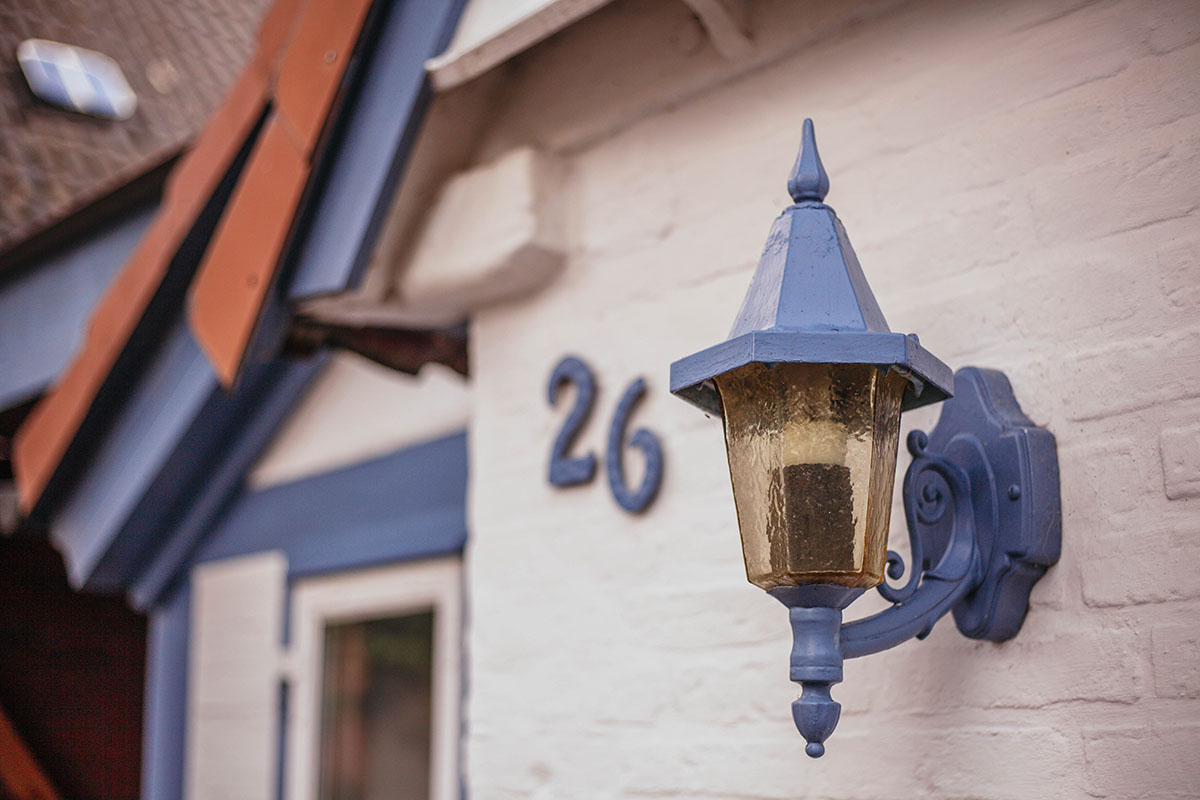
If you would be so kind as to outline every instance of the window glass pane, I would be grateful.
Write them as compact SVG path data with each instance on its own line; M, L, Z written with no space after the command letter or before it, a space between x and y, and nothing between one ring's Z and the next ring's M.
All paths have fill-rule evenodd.
M406 616L331 625L326 628L322 704L320 785L319 798L330 800L428 800L430 776L432 650L434 614L430 611Z

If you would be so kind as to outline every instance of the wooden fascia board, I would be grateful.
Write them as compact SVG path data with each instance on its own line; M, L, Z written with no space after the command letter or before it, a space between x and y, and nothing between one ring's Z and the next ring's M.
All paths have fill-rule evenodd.
M224 386L231 388L238 374L293 223L300 197L309 177L309 164L277 112L268 120L210 244L191 290L188 313L191 329Z
M309 184L316 145L326 127L355 49L359 45L371 0L312 0L304 7L281 57L273 91L274 102L272 114L260 143L250 161L192 287L188 313L191 327L223 385L231 389L242 369L280 273L305 188Z

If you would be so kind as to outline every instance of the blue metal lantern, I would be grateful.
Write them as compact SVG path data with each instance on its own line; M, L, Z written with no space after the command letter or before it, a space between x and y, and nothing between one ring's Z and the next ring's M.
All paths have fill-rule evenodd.
M802 149L787 184L794 202L776 220L728 340L672 364L671 392L724 421L729 466L748 579L789 606L795 639L791 676L805 687L792 712L812 756L821 755L841 709L830 697L830 685L842 679L842 659L879 651L926 632L951 609L967 636L1000 640L1014 636L1024 616L1030 587L1058 557L1060 522L1057 467L1053 435L1033 425L1021 412L1002 373L966 367L956 375L912 336L890 332L840 221L824 200L830 184L817 152L811 119L804 122ZM902 410L951 399L931 437L915 431L908 443L914 457L903 490L910 531L912 573L904 587L881 585L885 571L895 580L904 574L902 558L886 549ZM865 620L842 624L842 610L865 590L876 586L893 607Z

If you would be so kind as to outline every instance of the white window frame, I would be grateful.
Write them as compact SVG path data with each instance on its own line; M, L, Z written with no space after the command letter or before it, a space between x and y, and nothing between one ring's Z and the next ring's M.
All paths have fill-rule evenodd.
M454 557L299 579L291 590L290 649L285 672L290 685L288 708L285 795L286 800L317 800L320 763L320 732L325 629L330 625L434 610L430 786L430 800L457 800L459 794L458 757L460 729L462 606L462 562Z

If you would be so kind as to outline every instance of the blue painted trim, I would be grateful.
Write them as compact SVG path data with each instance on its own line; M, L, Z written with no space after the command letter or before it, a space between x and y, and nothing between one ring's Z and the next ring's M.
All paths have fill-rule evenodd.
M206 561L278 549L287 554L290 579L380 564L461 553L466 537L467 442L465 434L458 434L343 469L257 491L244 491L230 504L214 532L182 570ZM182 579L169 593L158 596L150 619L143 760L142 797L157 800L180 800L183 794L190 624L190 583Z
M28 267L0 284L0 409L16 405L41 393L69 363L85 334L88 315L137 244L152 218L155 209L152 205L111 220L102 230L94 231L67 249Z
M952 394L953 378L949 368L920 345L914 337L898 333L866 331L846 332L840 331L812 332L769 330L745 333L681 359L671 365L670 383L671 391L715 416L722 416L720 401L711 378L753 362L778 363L823 363L874 364L881 367L898 366L927 379L921 393L906 394L904 409L908 409L943 400Z
M159 520L135 516L135 511L146 498L149 489L179 447L191 424L218 385L205 357L192 338L184 320L179 319L159 349L150 355L142 377L133 387L121 414L99 442L68 499L51 518L51 536L64 556L68 576L76 587L118 590ZM128 526L142 528L134 541L119 538Z
M296 298L305 294L301 287L317 279L323 292L345 289L358 273L333 257L333 252L356 248L359 267L365 264L423 115L424 59L444 48L463 4L458 0L382 5L378 37L356 68L346 107L339 112L328 154L321 156L321 175L301 216L306 220L294 266L282 279L281 293L265 308L232 408L216 388L189 433L189 444L204 451L214 440L227 443L220 455L196 458L186 448L161 477L138 517L152 523L169 516L183 521L158 553L127 553L128 557L141 562L130 596L135 606L146 607L171 584L235 489L240 478L310 378L315 366L284 366L274 357L290 316L281 297ZM179 497L175 487L186 484L195 495ZM118 571L115 581L128 584L131 575ZM142 546L143 535L130 536L132 547ZM188 474L182 482L175 472Z
M224 502L315 373L318 362L277 362L250 371L232 396L224 392L182 317L169 332L163 345L151 355L123 410L96 448L67 502L52 516L51 535L63 554L69 576L76 587L115 590L133 587L131 600L138 609L146 609L168 584L192 547L223 506ZM173 527L171 537L161 536L165 524Z
M280 508L307 509L288 529L257 525L255 542L283 541L295 575L460 551L465 537L465 437L430 444L426 459L394 456L307 482L244 494L231 504L230 498L246 469L317 369L317 363L292 364L271 356L263 366L248 368L232 398L222 393L183 323L183 297L258 132L252 134L169 265L164 281L106 381L35 510L35 517L49 518L75 584L99 588L127 588L138 607L152 607L142 796L156 800L180 798L183 792L189 597L186 582L164 602L177 577L206 554L250 550L222 537L242 520L264 513L278 520ZM347 288L362 272L395 189L429 95L423 61L445 48L464 0L411 1L382 5L383 26L335 127L336 135L306 211L304 247L278 289L280 297L296 298ZM313 508L314 497L343 498L336 510ZM355 486L364 482L380 492L356 497ZM226 520L205 543L215 520L227 510ZM436 487L456 489L458 500L442 495ZM438 464L452 472L439 481Z
M151 520L166 517L178 520L171 533L140 565L129 592L131 603L138 609L150 608L162 592L167 591L204 535L226 508L241 484L244 475L268 443L325 362L324 356L307 361L280 362L248 369L233 397L213 383L204 410L192 423L169 462L145 496L148 506L135 516ZM153 530L140 533L139 538L153 537Z
M269 550L280 550L286 554L291 578L461 552L466 540L467 443L465 434L457 434L340 470L239 495L188 565Z
M466 0L408 0L391 4L357 94L344 118L343 137L329 166L323 190L312 211L307 236L302 244L287 296L295 300L344 290L359 279L373 250L431 96L425 74L424 61L445 49Z
M190 628L190 589L186 585L151 613L148 636L143 742L142 798L149 800L181 800L183 794L187 708L188 659Z

